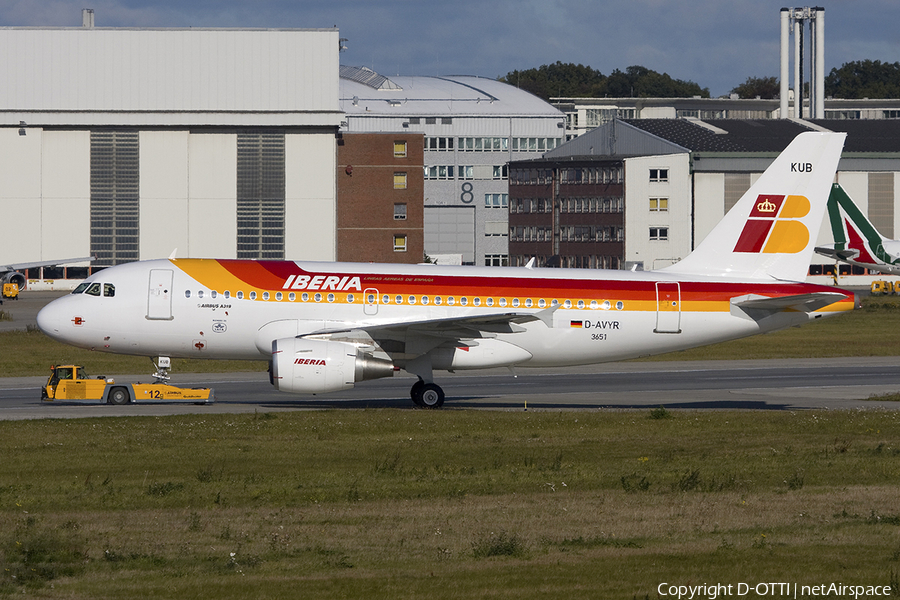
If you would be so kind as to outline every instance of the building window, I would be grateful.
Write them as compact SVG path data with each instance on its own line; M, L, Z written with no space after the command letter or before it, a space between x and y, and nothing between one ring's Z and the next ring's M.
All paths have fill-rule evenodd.
M668 169L650 169L650 182L668 182Z
M139 259L139 141L137 132L107 131L92 131L90 144L90 253L96 257L98 266L111 266Z
M668 239L668 227L650 227L650 241L664 241Z
M449 151L454 149L454 142L455 138L451 137L430 137L425 139L425 149L431 151Z
M668 212L668 198L650 198L649 202L650 212Z
M393 145L394 149L394 157L407 157L407 141L395 141Z
M283 133L248 132L237 135L237 259L284 259L285 198L285 137Z
M407 172L395 172L393 179L393 185L394 189L407 189Z
M485 208L508 208L508 194L503 194L497 193L495 194L485 194Z
M403 203L394 204L394 220L407 220L407 204Z
M508 255L504 254L485 254L485 266L508 266Z
M497 222L487 221L485 224L485 237L505 237L509 235L508 227L506 222Z
M450 180L454 179L454 166L445 166L424 166L424 178L427 180Z
M395 252L407 252L407 235L393 235L393 248Z

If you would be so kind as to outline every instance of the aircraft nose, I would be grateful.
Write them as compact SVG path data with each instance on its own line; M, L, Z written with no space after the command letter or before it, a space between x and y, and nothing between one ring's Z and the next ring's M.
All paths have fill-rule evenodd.
M39 311L36 319L38 326L43 333L54 339L60 339L60 331L63 323L61 306L59 300L55 300L44 307Z

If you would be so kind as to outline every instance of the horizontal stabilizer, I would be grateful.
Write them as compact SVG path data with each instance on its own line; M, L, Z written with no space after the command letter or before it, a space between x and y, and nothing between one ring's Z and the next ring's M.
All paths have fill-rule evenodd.
M847 261L856 259L860 255L860 251L855 249L844 249L842 250L836 249L831 245L826 246L819 246L815 248L816 253L821 255L840 260Z
M752 317L752 311L762 311L766 313L771 313L787 311L804 312L812 312L848 298L845 294L834 292L816 292L814 293L775 297L770 297L753 294L737 297L731 299L732 306L742 310Z

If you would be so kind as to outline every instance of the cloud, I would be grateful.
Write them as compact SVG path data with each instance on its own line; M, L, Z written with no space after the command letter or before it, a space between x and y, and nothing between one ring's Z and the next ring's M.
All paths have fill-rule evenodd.
M636 64L708 87L714 95L724 94L751 76L779 76L780 0L632 0L623 3L606 0L449 0L439 3L416 0L199 0L92 0L97 27L192 27L339 28L342 36L350 39L341 63L367 66L386 74L421 75L466 74L494 77L559 61L588 65L606 74ZM893 62L898 56L900 5L896 0L832 0L826 8L826 71L853 60L874 59ZM13 0L0 4L0 26L80 26L83 0Z

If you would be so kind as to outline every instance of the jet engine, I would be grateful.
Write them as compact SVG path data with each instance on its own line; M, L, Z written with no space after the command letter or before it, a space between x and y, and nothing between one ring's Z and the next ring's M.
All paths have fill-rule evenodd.
M355 346L348 343L322 340L315 340L298 337L278 339L272 343L272 358L271 367L272 383L279 391L314 394L343 390L353 388L356 382L392 376L396 369L391 361L375 357L361 351Z
M0 285L8 283L13 283L17 285L19 291L23 291L25 289L27 281L25 276L23 273L16 271L7 271L7 272L0 274Z

